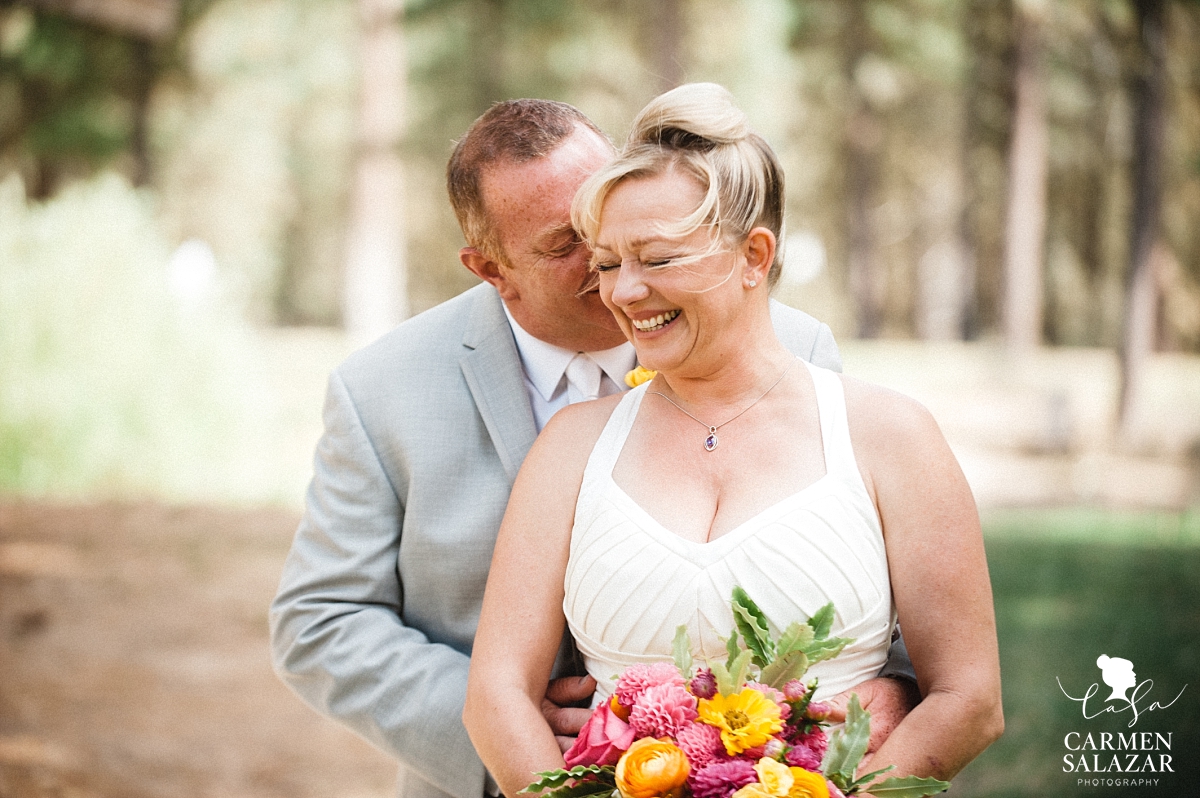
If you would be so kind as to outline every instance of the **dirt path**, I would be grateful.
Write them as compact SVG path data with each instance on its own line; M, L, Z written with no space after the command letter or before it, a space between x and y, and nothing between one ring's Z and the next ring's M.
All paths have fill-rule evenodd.
M0 796L239 798L309 797L365 798L392 794L395 771L389 759L336 724L310 711L275 678L268 661L267 610L297 519L291 512L171 508L153 504L64 506L0 502Z

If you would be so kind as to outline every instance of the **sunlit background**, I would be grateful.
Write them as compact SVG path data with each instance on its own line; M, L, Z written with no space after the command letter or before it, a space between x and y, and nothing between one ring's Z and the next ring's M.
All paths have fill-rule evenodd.
M474 284L455 254L462 241L444 192L444 167L454 140L494 100L531 95L573 102L620 142L635 112L656 93L691 79L724 83L783 160L788 180L787 266L776 296L831 324L850 373L913 394L933 411L963 465L983 512L1000 626L1009 734L959 777L951 794L981 796L1124 794L1081 787L1062 767L1064 733L1088 728L1056 684L1098 682L1097 655L1125 656L1165 694L1194 681L1177 706L1142 720L1137 729L1175 733L1177 773L1162 774L1163 795L1200 788L1200 621L1200 3L1183 0L594 0L3 0L0 4L0 796L373 796L392 792L388 759L300 705L269 673L265 614L302 504L327 372L359 344Z

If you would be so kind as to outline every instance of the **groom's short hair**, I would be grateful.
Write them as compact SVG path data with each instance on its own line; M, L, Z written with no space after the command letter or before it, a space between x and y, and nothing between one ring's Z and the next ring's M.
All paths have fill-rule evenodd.
M610 140L585 114L567 103L536 99L517 99L496 103L473 123L466 133L456 144L447 167L447 187L451 203L467 243L494 259L503 260L505 256L497 232L490 223L482 194L482 175L490 165L505 163L524 163L549 154L580 126L594 132L605 141Z

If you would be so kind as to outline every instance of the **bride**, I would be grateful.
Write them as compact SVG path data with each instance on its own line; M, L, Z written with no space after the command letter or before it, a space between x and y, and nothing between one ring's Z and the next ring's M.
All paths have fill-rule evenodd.
M626 394L571 406L552 418L520 470L499 536L474 645L464 720L477 750L507 796L531 783L535 772L563 767L563 754L540 709L566 623L604 700L620 670L634 662L669 661L675 627L686 624L698 658L724 658L721 635L734 627L729 601L733 586L744 587L777 631L833 600L837 614L831 634L856 639L838 658L813 666L821 700L873 677L884 662L896 619L900 619L923 699L877 750L869 769L895 765L894 773L950 778L1002 731L998 657L990 587L976 509L963 475L930 414L916 402L890 391L808 365L788 352L773 334L767 297L782 268L783 177L775 157L722 87L695 83L667 92L641 111L623 153L581 187L573 208L574 224L591 248L602 298L636 348L639 362L658 376Z

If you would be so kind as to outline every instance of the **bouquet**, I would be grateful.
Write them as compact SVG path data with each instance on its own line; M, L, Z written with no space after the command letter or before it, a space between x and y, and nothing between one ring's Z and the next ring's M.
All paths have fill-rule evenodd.
M853 795L865 789L881 798L917 798L946 790L948 782L912 776L875 781L891 767L854 777L869 742L869 717L854 694L848 705L844 728L827 737L825 729L829 707L812 699L817 680L802 681L811 664L836 657L852 639L829 637L835 611L830 602L805 623L794 622L775 640L760 609L740 587L734 587L732 605L736 626L727 641L727 660L694 665L686 626L678 627L673 646L674 663L632 664L619 677L611 699L597 707L564 758L568 768L544 772L523 793L545 792L546 798L832 798Z

